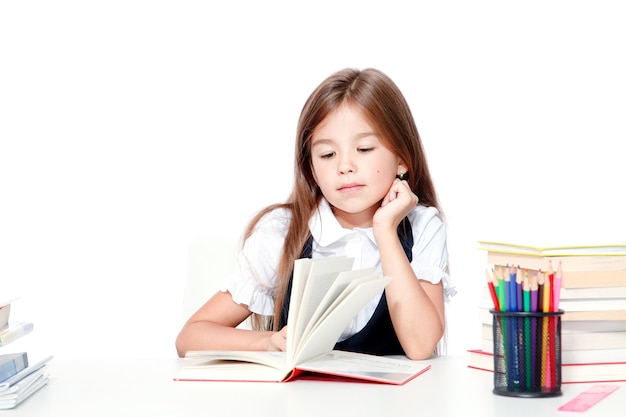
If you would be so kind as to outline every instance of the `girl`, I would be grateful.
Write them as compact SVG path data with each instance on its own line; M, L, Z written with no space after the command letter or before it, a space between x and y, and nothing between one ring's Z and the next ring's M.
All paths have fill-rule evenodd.
M455 292L448 275L448 259L445 230L421 141L408 105L400 91L390 78L376 69L345 69L330 76L317 87L304 105L298 124L295 152L295 180L293 189L287 202L266 207L253 218L244 235L244 241L235 272L215 295L190 317L177 337L176 347L180 357L190 350L284 350L290 283L294 261L301 257L321 257L343 255L355 258L355 268L375 267L393 278L384 291L360 311L338 341L336 348L374 354L403 354L412 359L424 359L433 355L445 329L444 301ZM253 330L236 328L253 313Z

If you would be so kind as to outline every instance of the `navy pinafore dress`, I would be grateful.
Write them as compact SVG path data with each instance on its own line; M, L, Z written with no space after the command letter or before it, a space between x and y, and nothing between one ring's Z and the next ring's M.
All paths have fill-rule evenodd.
M378 355L405 355L392 324L384 291L381 299L371 318L363 329L347 339L337 343L334 349ZM407 258L411 262L412 258L413 236L410 221L406 218L398 225L398 235ZM279 329L286 325L289 308L289 304L293 275L290 279L287 291L281 311L279 323ZM309 235L301 254L301 258L311 258L313 237Z

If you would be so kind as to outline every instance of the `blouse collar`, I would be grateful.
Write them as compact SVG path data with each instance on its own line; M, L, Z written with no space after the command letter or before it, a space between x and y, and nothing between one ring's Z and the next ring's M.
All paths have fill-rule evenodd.
M324 247L331 245L356 231L361 231L375 244L372 228L356 228L351 230L343 228L335 217L327 200L323 197L309 222L309 229L314 239L319 246Z

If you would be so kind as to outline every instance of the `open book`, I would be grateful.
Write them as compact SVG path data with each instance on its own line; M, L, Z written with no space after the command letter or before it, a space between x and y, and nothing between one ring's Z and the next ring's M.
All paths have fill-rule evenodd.
M293 380L304 373L331 378L344 378L399 385L403 384L430 368L428 364L400 358L385 357L333 350L341 334L356 314L390 282L391 278L383 276L372 268L351 271L354 258L340 257L316 259L299 259L295 261L287 329L287 352L248 351L193 351L186 354L187 364L179 370L175 380L266 381L282 382Z

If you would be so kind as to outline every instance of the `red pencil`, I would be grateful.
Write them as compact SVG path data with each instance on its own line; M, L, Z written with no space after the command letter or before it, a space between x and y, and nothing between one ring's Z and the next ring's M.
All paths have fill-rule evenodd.
M498 297L495 288L494 280L489 272L489 270L486 270L486 277L487 283L493 303L496 311L500 311L500 309Z
M560 260L555 274L553 290L554 307L554 311L559 311L560 292L562 283L562 265Z

